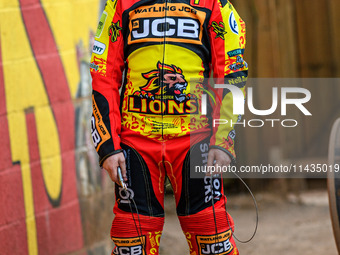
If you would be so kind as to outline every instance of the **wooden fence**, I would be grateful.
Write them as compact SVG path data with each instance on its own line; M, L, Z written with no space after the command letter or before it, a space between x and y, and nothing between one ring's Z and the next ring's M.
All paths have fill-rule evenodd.
M340 0L234 0L231 1L247 25L247 45L245 59L249 65L249 78L265 77L286 78L329 78L340 77ZM335 119L340 116L340 87L339 80L337 84L330 86L312 85L308 84L302 85L312 93L312 100L307 105L308 109L314 116L306 117L301 114L293 114L300 124L295 128L273 128L267 125L262 128L248 128L238 127L237 151L241 162L252 163L271 161L277 148L284 158L322 157L327 155L328 141L331 126ZM254 100L259 109L266 109L270 107L272 98L270 89L266 86L260 86L256 89L252 83L254 90ZM255 117L246 112L245 119ZM279 118L282 116L273 116Z

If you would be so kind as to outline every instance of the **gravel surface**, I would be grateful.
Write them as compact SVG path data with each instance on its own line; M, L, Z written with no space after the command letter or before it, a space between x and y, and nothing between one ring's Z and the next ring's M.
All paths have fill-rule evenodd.
M251 242L246 244L236 242L241 255L285 255L289 254L300 255L312 255L319 254L334 255L338 254L333 235L328 205L327 191L315 191L313 192L307 192L297 195L291 194L285 199L277 195L265 194L255 194L259 208L259 222L257 234ZM175 204L172 196L167 196L165 203L166 217L163 235L161 241L160 255L182 255L189 254L189 252L185 238L181 230L175 211ZM255 224L255 210L250 196L244 195L228 196L228 210L235 220L236 228L235 234L239 239L244 240L249 238L252 234Z

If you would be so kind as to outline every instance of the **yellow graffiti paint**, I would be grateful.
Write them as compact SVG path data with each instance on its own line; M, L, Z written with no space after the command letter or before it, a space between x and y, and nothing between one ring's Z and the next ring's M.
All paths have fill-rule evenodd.
M60 150L58 130L57 129L54 117L51 113L51 110L49 106L39 107L35 109L36 122L38 139L40 157L41 161L41 165L45 186L49 196L51 199L56 200L59 198L61 192L62 182L62 168Z
M29 154L25 114L24 110L33 105L30 101L35 100L40 103L45 103L49 102L44 97L43 88L39 73L35 66L35 62L32 57L30 47L28 42L23 24L16 21L21 20L20 9L12 9L9 11L2 13L2 20L5 24L1 25L1 48L3 65L5 90L8 116L8 120L11 150L12 159L14 162L19 161L21 165L23 189L24 203L26 215L26 224L28 247L29 255L38 254L36 228L33 195ZM27 81L31 81L33 86L28 86ZM41 100L37 95L42 95ZM14 42L15 45L10 45Z
M22 175L24 204L26 216L27 246L29 255L38 255L37 228L35 218L35 213L32 180L30 164L31 163L25 113L29 109L34 112L42 173L46 191L52 200L56 200L60 197L62 184L62 164L58 130L43 81L32 51L19 8L19 0L2 2L0 6L4 7L0 13L1 21L0 33L6 103L12 162L20 162ZM61 1L41 0L43 6L55 38L65 71L72 97L75 97L80 78L77 62L76 46L81 40L85 48L89 48L90 30L95 32L99 11L99 0L89 0L79 1L65 0Z
M38 254L38 246L37 239L36 226L34 209L33 192L31 178L31 173L29 164L26 164L21 166L22 174L22 178L25 204L26 220L27 239L28 249L29 255L33 255Z
M95 34L99 16L100 0L66 0L62 1L48 0L40 0L43 6L53 32L54 37L61 57L72 97L75 98L80 79L79 71L77 61L76 45L82 42L84 48L89 50L90 32L91 30Z
M23 193L26 216L26 222L27 240L28 250L30 255L38 254L37 239L36 230L35 215L32 184L31 177L31 171L29 163L29 159L28 142L25 116L24 111L20 113L13 113L8 115L8 120L10 135L12 158L13 161L20 161L21 165L22 178L23 188ZM15 128L16 126L21 128ZM6 85L6 78L5 83Z

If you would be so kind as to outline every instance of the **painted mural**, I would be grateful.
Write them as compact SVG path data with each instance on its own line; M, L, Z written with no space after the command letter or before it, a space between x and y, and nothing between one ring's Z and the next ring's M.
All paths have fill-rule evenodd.
M86 253L81 208L79 197L93 192L102 181L101 172L92 170L98 168L97 159L88 136L91 86L88 66L91 44L101 6L100 0L75 1L71 0L54 1L50 0L12 0L0 3L0 138L1 142L0 163L0 240L1 254L65 254L77 251Z

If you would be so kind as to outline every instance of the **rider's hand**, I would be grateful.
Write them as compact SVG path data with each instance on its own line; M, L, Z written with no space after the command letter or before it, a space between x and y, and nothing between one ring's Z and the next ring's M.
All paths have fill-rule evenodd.
M112 181L117 183L118 184L119 184L118 171L117 172L118 165L121 169L121 170L124 181L127 181L126 170L125 158L123 152L120 152L109 157L105 160L102 166L108 173Z
M219 166L222 168L224 166L226 167L230 165L231 161L231 159L229 155L225 152L219 149L215 148L211 148L209 151L208 156L207 167L215 166L215 170L216 170L218 165ZM218 174L221 172L215 171L214 174ZM211 175L211 173L207 171L207 175Z

